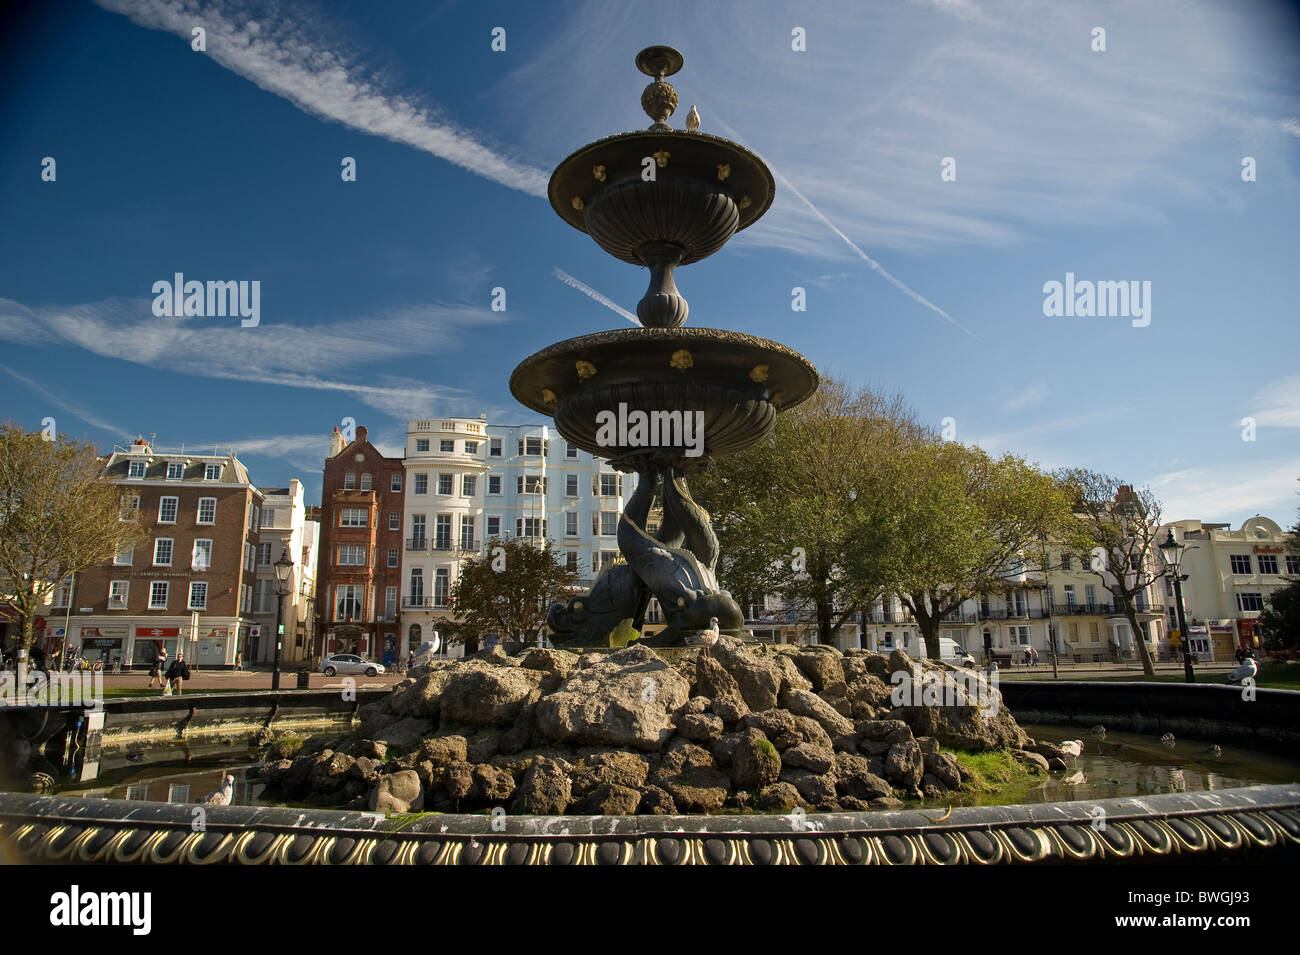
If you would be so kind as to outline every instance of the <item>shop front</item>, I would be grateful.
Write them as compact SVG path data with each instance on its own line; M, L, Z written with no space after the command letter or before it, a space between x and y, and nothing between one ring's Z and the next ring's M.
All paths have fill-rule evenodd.
M224 627L200 627L195 661L199 667L222 668L229 662L227 656L230 645L229 629Z
M1257 620L1253 618L1249 619L1240 618L1236 619L1238 648L1259 650L1260 641L1257 631Z
M104 669L111 669L122 664L125 659L125 652L128 639L127 626L100 625L102 626L81 626L79 637L79 653L92 666L97 663L102 664ZM70 644L70 650L77 649Z
M181 639L181 627L152 627L140 626L135 628L131 651L131 668L149 669L162 650L166 650L168 661L176 659L178 649L184 649Z

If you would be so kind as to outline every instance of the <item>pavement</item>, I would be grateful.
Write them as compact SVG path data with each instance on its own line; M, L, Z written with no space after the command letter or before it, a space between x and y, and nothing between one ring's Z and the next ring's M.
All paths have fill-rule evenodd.
M212 690L234 691L271 690L272 673L269 668L247 669L243 671L196 669L191 666L191 679L184 681L182 693ZM126 688L143 689L148 687L149 679L146 671L117 674L104 672L104 688ZM404 678L401 673L386 673L375 677L359 674L351 675L357 689L390 687ZM318 671L310 675L309 689L343 688L343 675L328 677ZM280 671L280 689L295 689L297 685L297 669ZM154 691L161 695L163 690L155 686Z
M259 667L243 671L191 669L192 678L184 683L183 692L199 692L207 690L222 690L233 691L271 689L272 674L270 668ZM1140 664L1128 662L1118 664L1107 663L1061 663L1058 667L1059 679L1066 680L1096 679L1101 677L1142 679L1143 675ZM1016 665L999 669L999 680L1052 680L1051 662L1043 661L1036 666ZM142 671L120 674L104 673L105 688L147 688L149 681L147 671ZM1225 675L1235 669L1236 662L1194 664L1198 682L1222 682ZM372 678L360 673L352 676L357 689L390 687L404 678L401 673L390 672ZM343 688L343 676L328 677L318 671L310 675L310 689ZM1158 662L1155 668L1159 675L1180 675L1184 671L1180 662ZM294 689L297 685L297 670L281 669L280 689Z

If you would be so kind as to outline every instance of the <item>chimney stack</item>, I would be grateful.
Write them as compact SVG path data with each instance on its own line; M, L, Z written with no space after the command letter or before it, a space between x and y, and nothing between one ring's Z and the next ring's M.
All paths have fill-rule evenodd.
M365 442L367 439L368 429L364 426L356 426L356 440L360 442Z

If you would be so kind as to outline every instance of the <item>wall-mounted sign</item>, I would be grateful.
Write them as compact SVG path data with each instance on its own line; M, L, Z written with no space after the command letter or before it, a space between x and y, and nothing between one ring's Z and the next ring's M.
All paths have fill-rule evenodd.
M1256 545L1253 549L1253 553L1258 554L1280 554L1284 553L1284 548L1279 545L1275 546L1271 545Z
M136 638L153 639L174 638L180 635L180 627L136 627L135 634Z

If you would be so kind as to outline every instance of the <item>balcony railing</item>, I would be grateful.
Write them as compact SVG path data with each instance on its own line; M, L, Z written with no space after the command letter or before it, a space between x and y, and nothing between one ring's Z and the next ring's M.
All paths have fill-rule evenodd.
M446 609L446 598L437 598L432 596L408 595L403 598L403 609Z
M987 608L981 608L978 614L979 620L1013 620L1040 619L1044 617L1046 612L1041 608L1001 608L997 609Z
M873 611L867 615L868 622L880 624L885 623L901 624L906 623L916 623L910 611L894 611L890 612L880 611Z
M417 537L406 540L406 550L409 552L420 552L427 551L428 547L428 539L423 537Z

